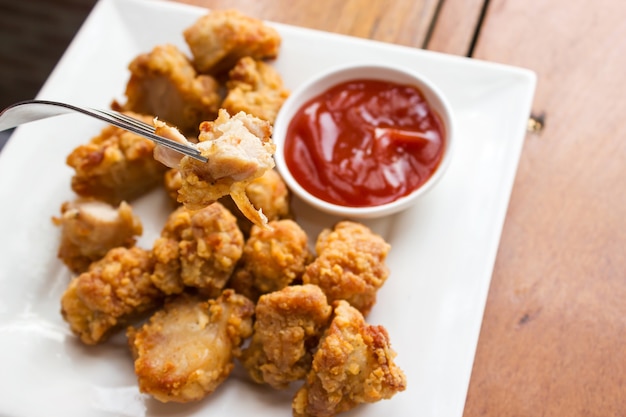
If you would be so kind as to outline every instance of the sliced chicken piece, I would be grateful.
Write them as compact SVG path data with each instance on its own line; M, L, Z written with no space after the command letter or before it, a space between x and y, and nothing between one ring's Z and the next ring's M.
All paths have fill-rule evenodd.
M252 334L252 316L254 312L254 304L244 296L236 294L231 290L226 290L218 299L206 301L200 300L186 294L180 295L151 317L149 321L139 329L129 328L127 332L130 347L135 359L135 370L141 391L150 395L162 402L186 402L199 400L212 393L229 375L234 367L234 358L240 355L240 347L244 339Z
M127 100L124 105L114 101L112 107L116 110L129 110L137 113L153 115L174 125L186 135L197 137L199 124L206 120L211 120L215 118L221 102L220 86L217 80L210 76L197 74L190 60L174 45L166 44L156 46L152 51L137 56L129 66L131 75L126 87L125 93Z
M141 235L143 230L140 218L134 215L130 205L123 201L117 208L104 202L93 199L78 199L72 202L64 202L61 208L61 217L53 217L54 224L61 227L61 241L58 256L73 272L78 273L84 272L92 262L101 259L110 249L121 246L130 247L136 243L136 237Z
M252 181L274 167L274 161L272 156L275 151L275 146L271 139L271 126L268 122L241 112L231 117L223 108L214 122L203 122L200 127L199 144L193 144L174 128L155 119L156 134L196 148L207 158L208 162L204 163L159 146L155 150L155 158L171 168L178 168L181 174L182 184L179 190L179 200L189 209L196 210L213 203L223 196L230 195L243 214L255 224L264 227L267 223L267 217L253 206L246 194L246 186Z

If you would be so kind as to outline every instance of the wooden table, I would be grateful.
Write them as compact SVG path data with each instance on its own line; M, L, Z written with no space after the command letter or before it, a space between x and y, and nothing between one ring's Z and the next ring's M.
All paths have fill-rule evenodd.
M558 1L534 0L211 0L180 0L189 3L217 9L236 8L258 18L525 67L537 72L538 82L533 109L534 120L524 146L502 236L481 331L464 416L625 416L626 410L626 89L623 78L626 73L626 2L615 0L580 0Z

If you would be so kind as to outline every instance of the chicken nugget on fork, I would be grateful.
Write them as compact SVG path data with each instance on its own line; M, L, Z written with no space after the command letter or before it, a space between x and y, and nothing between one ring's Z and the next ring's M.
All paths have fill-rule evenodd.
M266 225L267 218L260 209L255 208L246 194L246 187L254 180L262 176L269 170L273 169L275 165L273 157L275 146L271 139L272 129L268 122L242 112L231 117L226 110L221 109L216 120L203 122L200 126L199 143L195 144L188 141L177 129L157 120L155 133L187 146L196 148L208 161L203 162L159 146L155 150L155 158L171 168L177 168L181 177L181 184L178 193L178 200L189 209L196 210L204 207L229 194L243 214L255 224L262 226Z
M136 237L142 234L143 230L142 224L138 216L134 214L131 206L123 201L117 208L99 200L79 198L73 201L63 203L61 207L61 215L53 218L53 223L61 228L61 240L58 253L58 257L75 273L80 273L85 271L91 263L104 257L109 250L119 246L132 247L136 242Z

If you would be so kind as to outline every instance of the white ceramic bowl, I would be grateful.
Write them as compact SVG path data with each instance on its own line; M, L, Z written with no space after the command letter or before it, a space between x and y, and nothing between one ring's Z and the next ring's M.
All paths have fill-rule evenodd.
M423 76L406 68L376 64L353 64L332 69L319 74L293 90L278 114L274 124L273 139L277 147L275 158L277 169L292 192L305 202L321 211L346 218L373 218L385 216L399 212L413 205L418 199L438 182L448 167L454 142L454 125L451 107L445 97L435 85ZM441 161L429 179L409 194L389 203L374 206L360 207L345 206L331 203L313 195L299 184L288 168L283 151L289 125L293 117L306 102L330 88L340 83L358 79L384 80L402 84L413 85L419 89L430 106L431 110L438 114L444 126L444 148Z

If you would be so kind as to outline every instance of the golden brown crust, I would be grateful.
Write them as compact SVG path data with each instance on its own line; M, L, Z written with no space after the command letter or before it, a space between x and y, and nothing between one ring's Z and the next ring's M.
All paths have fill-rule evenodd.
M282 178L275 169L267 171L261 176L250 182L246 187L246 193L252 204L258 209L262 210L265 216L270 220L278 220L292 217L290 202L290 192ZM250 226L246 227L249 231Z
M78 147L71 152L66 161L69 166L75 170L71 184L72 188L79 196L95 198L116 206L123 201L130 201L146 193L162 181L162 177L167 167L153 159L154 142L114 126L107 126L96 136L87 143ZM129 113L129 115L142 120L147 123L152 124L152 118Z
M280 74L271 66L259 60L255 60L250 57L244 57L238 61L234 68L229 72L229 78L226 84L228 91L222 105L231 115L242 111L267 121L273 124L283 103L289 95L289 91L284 86Z
M182 179L178 200L190 209L202 208L229 194L241 212L255 224L262 225L268 221L265 215L251 204L245 192L245 187L252 181L274 167L273 153L275 152L275 146L271 139L271 126L268 122L241 112L231 117L226 110L220 110L218 118L212 122L203 122L200 126L199 142L196 147L209 162L205 163L187 156L181 158L178 167ZM157 135L161 131L157 123ZM168 129L166 125L162 129Z
M164 187L169 197L178 205L178 191L182 185L182 178L177 168L171 168L164 174Z
M313 417L332 416L351 409L362 403L370 403L389 398L406 388L406 378L400 368L394 363L395 353L391 348L385 327L368 325L359 311L352 307L345 301L339 301L334 304L334 311L331 324L324 334L313 359L312 368L308 374L305 383L296 394L292 405L294 417Z
M240 354L239 348L245 338L249 337L252 331L252 317L254 310L254 304L243 296L236 294L231 290L227 290L216 300L203 301L185 294L179 296L166 304L165 308L157 312L139 329L129 328L127 332L129 343L135 362L135 370L141 392L148 393L161 402L187 402L199 400L212 393L230 374L234 366L234 358Z
M245 186L245 191L252 205L257 209L262 211L269 221L283 219L292 217L291 208L291 194L284 181L275 169L271 169L266 171L263 175L253 180ZM240 211L230 196L224 196L217 200L237 217L238 224L245 236L248 236L253 223L246 217ZM165 188L169 196L178 204L178 192L182 185L182 178L178 169L172 168L165 173Z
M237 225L237 219L218 202L197 211L190 211L182 205L169 216L159 239L154 242L153 251L155 266L151 281L166 294L173 294L182 292L186 286L201 290L206 296L216 296L226 284L242 254L244 242L243 236Z
M319 235L316 245L317 258L307 266L303 279L304 283L316 284L320 286L327 296L330 302L337 300L346 300L365 315L370 311L376 300L376 292L384 283L389 275L389 271L385 261L390 245L381 237L362 224L348 221L343 221L336 224L333 230L326 229Z
M84 272L92 262L101 259L111 249L122 246L131 247L136 243L136 236L141 235L143 228L140 220L133 212L131 206L124 201L116 208L104 202L91 199L80 199L62 204L60 217L53 217L54 224L61 227L61 240L58 252L58 256L73 272L78 273Z
M217 74L227 71L241 58L247 56L257 59L264 59L276 57L280 48L281 38L276 30L266 25L262 21L245 15L235 10L214 10L200 18L183 32L184 37L192 52L194 64L199 73Z
M328 322L332 310L320 288L311 284L302 286L292 286L262 296L257 303L253 337L249 347L243 351L241 361L253 380L258 383L266 383L277 389L287 387L290 382L304 378L311 366L312 350L316 346L322 331Z
M221 100L219 83L211 76L197 74L190 60L179 50L174 45L157 45L151 52L137 56L129 65L131 75L126 87L125 93L127 100L124 105L114 102L113 107L119 110L126 110L155 116L175 126L187 136L197 136L199 126L201 122L214 119L220 106Z
M251 181L245 188L245 192L251 203L257 210L261 210L269 221L289 218L293 217L291 206L291 193L282 178L274 168L266 171L262 176ZM168 194L177 207L180 203L178 201L178 192L182 185L182 178L180 172L175 168L171 168L165 173L164 180L165 189ZM249 236L251 228L253 224L238 208L230 196L225 196L218 199L219 202L237 217L238 224L245 236Z
M242 257L238 269L233 276L230 285L255 300L260 295L279 290L285 287L301 277L307 264L312 260L312 254L308 246L308 237L305 231L295 222L289 219L270 221L265 229L254 225L251 230L250 236L244 245Z
M131 248L115 248L109 251L104 258L92 264L87 271L72 280L63 295L61 301L63 318L69 323L72 330L86 344L96 344L106 339L111 332L129 323L129 321L159 306L163 295L152 283L150 279L153 265L149 252L137 247Z
M126 104L112 103L113 110L124 111L155 126L155 133L198 150L210 163L203 163L112 126L67 157L67 164L76 170L71 186L79 195L119 205L119 224L103 226L97 219L86 219L67 202L55 223L63 227L60 256L69 267L79 271L99 256L104 255L71 283L61 299L63 317L86 345L103 342L116 328L127 325L160 308L144 325L126 330L140 390L163 402L195 402L214 392L231 374L237 357L254 381L282 390L297 380L306 380L292 402L294 416L332 416L361 404L387 398L404 389L407 381L395 363L385 328L366 324L363 317L373 307L377 291L389 275L384 261L390 246L363 225L345 221L319 235L315 249L319 255L314 262L305 231L291 219L290 192L273 165L272 123L289 93L275 69L261 60L276 58L281 41L278 32L260 21L229 10L209 12L183 33L193 55L192 61L173 45L161 45L135 58L129 65L131 75L126 87ZM179 205L169 217L151 251L132 247L142 225L126 204L160 182ZM243 341L252 336L249 346L242 352Z

